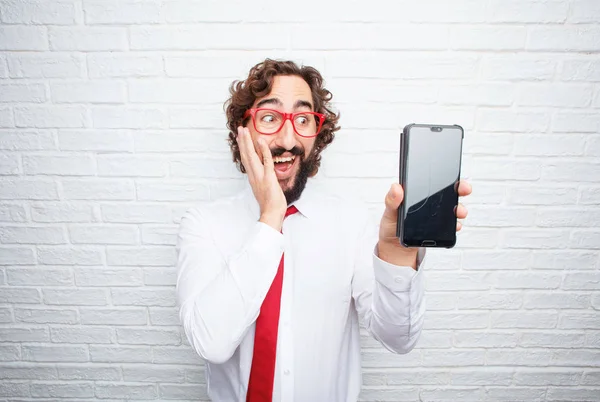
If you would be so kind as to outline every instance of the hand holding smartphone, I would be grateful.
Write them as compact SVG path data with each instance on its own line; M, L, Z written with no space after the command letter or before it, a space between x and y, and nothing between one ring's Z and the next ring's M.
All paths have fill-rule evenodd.
M456 242L456 227L457 223L456 210L458 203L458 186L460 178L464 132L462 127L454 125L409 124L405 127L401 135L400 150L400 166L399 179L404 191L404 200L398 209L397 236L404 247L436 247L453 248Z

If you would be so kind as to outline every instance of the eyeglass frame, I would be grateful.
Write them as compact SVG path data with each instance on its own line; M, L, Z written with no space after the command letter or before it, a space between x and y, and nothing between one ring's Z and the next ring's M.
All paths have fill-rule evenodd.
M245 119L251 116L255 130L259 133L263 135L273 135L278 133L283 127L288 119L290 120L295 133L300 136L306 138L313 138L318 136L325 121L326 115L321 113L309 111L311 112L302 111L302 112L288 113L269 108L251 108L245 111L244 118ZM272 133L264 133L259 130L256 126L256 121L255 117L256 113L263 110L274 112L284 116L280 127ZM308 114L314 115L319 118L319 125L314 135L307 136L299 133L295 126L294 118L299 115L305 115Z

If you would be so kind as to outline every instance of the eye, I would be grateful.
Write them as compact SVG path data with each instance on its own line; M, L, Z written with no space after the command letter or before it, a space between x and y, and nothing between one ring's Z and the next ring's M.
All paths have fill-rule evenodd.
M309 118L305 115L300 115L295 118L297 125L307 125L309 122Z
M266 123L270 123L274 121L275 119L275 117L271 114L267 114L261 117L261 121L265 122Z

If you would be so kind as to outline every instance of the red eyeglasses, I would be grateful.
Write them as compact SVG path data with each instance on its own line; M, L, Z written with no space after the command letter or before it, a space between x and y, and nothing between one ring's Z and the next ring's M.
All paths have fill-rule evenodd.
M303 137L309 138L318 135L325 120L325 115L320 113L312 112L285 113L273 109L261 108L251 108L244 113L244 118L251 116L252 118L255 130L261 134L267 135L271 135L279 132L288 118L292 123L295 133Z

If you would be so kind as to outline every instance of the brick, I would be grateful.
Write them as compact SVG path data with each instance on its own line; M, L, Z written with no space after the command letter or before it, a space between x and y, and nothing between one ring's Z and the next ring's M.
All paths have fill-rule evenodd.
M237 57L233 54L224 54L221 52L209 55L185 54L164 55L166 76L180 78L185 77L212 78L231 78L239 75L241 71L248 70L251 66L251 63L245 62ZM182 5L186 8L193 8L193 4L187 3ZM169 6L176 2L170 2L165 5L168 13ZM243 70L240 63L243 63Z
M597 114L570 112L558 112L553 115L551 128L553 132L563 132L570 133L574 132L585 133L594 133L600 131L600 116Z
M225 120L222 115L222 111L218 112L214 106L204 106L200 107L192 106L174 106L169 108L169 128L176 129L201 128L215 131L225 124ZM226 140L226 135L222 134L221 139ZM225 151L227 147L222 150Z
M586 144L586 137L583 135L568 135L563 136L559 135L524 135L522 136L516 136L514 146L514 155L519 156L576 156L583 155Z
M124 245L138 244L138 230L135 226L129 225L78 225L69 227L69 236L73 244L94 244L101 245L105 244Z
M502 0L493 0L489 7L489 21L496 23L561 23L566 20L569 9L568 5L559 0L546 1L542 2L529 0L525 1L513 0L506 1Z
M179 383L185 382L185 371L184 367L161 366L157 365L142 366L138 365L133 365L129 366L123 366L123 380L126 382L164 382L164 379L169 379L168 382ZM182 385L176 385L179 387Z
M142 182L138 181L136 189L137 199L141 201L203 201L209 199L209 189L207 185L201 182L187 180L185 181L172 181L159 183L157 182Z
M85 362L89 360L89 354L87 346L58 345L54 346L23 345L22 347L23 361L42 362Z
M202 369L197 369L193 368L191 369L187 369L185 370L186 374L186 382L195 383L200 383L204 384L206 383L205 378L205 371Z
M240 178L240 173L232 161L230 155L226 157L198 158L178 158L169 162L169 169L171 177L185 177L208 178L217 178L221 179L234 178Z
M561 293L554 292L550 293L530 293L525 295L523 307L527 309L584 309L590 307L590 296L587 294L583 294L560 292Z
M45 156L23 155L23 167L25 174L34 175L65 175L78 176L95 175L95 170L93 158L89 156Z
M575 81L596 82L600 82L600 60L594 59L581 59L577 60L564 60L561 71L561 79L565 81Z
M420 370L419 380L417 380L411 370L393 369L389 369L384 371L380 370L374 371L367 371L363 372L363 385L369 386L374 385L438 385L448 383L450 379L450 373L445 371L425 369Z
M519 346L534 348L579 348L584 346L585 336L583 333L573 333L572 331L566 332L542 332L540 331L532 332L527 331L520 334Z
M543 312L539 311L533 312L509 312L491 312L491 328L555 328L558 320L558 314L554 312Z
M140 226L141 232L142 244L155 245L168 245L175 246L177 241L177 234L178 230L177 226L164 226L146 225Z
M50 339L48 329L45 327L38 327L28 326L24 328L19 328L15 327L11 328L4 327L0 328L0 339L3 343L6 342L48 342ZM22 378L20 377L15 377L7 376L2 378ZM0 375L4 372L0 369ZM15 303L20 303L16 300L14 300Z
M515 271L511 272L506 272L494 272L493 276L496 289L555 289L559 287L562 280L562 275L553 271L545 272L546 271L524 272Z
M529 84L521 86L519 94L517 98L516 104L522 106L539 106L562 107L585 107L590 105L593 91L591 85L575 84Z
M421 353L416 353L416 351L405 355L391 354L386 351L368 350L370 351L362 351L362 357L363 367L368 368L389 368L396 367L394 368L403 367L421 367L422 365Z
M485 392L485 399L497 401L502 401L513 402L518 400L521 401L544 401L546 393L546 388L518 387L486 387Z
M9 75L8 70L8 66L6 60L7 59L3 56L1 57L0 58L0 78L8 78Z
M600 357L600 351L596 350L583 350L561 349L556 349L552 351L552 357L551 364L559 366L594 366Z
M356 50L360 49L369 50L442 50L448 47L448 28L442 25L437 25L422 26L418 25L406 26L395 24L380 23L377 30L373 30L369 24L359 23L334 23L328 25L311 23L293 26L291 30L290 46L294 49L307 50ZM330 28L339 34L328 38L328 40L323 40Z
M504 251L500 250L494 251L465 250L462 255L462 261L461 266L463 270L509 270L516 269L520 270L525 266L530 265L531 255L529 251L516 251L518 250Z
M512 332L507 333L505 332L498 332L486 330L480 331L461 331L455 333L453 344L455 347L474 348L512 348L516 347L519 338L519 334Z
M478 110L477 118L479 130L491 132L515 132L519 133L538 132L545 132L548 125L549 117L546 113L540 112L525 112L500 109L486 109L482 108Z
M419 388L415 387L405 387L399 388L395 387L385 388L374 388L365 386L361 388L359 396L359 401L392 401L396 402L403 401L414 401L419 399Z
M32 131L28 130L12 130L0 130L0 149L11 151L23 151L46 150L55 150L54 137L51 131L43 130L36 130Z
M19 345L0 345L0 361L6 362L13 361L20 361L20 349ZM2 391L0 389L0 396Z
M485 350L423 350L423 366L428 367L442 367L455 366L457 361L461 361L466 366L472 366L470 365L478 366L483 365L485 360Z
M138 131L134 133L135 147L135 152L152 153L191 152L199 152L216 151L219 147L221 151L226 151L230 148L226 144L226 135L208 130L199 132L184 130L170 130L168 135L169 141L165 141L165 132Z
M97 128L114 128L121 129L126 128L139 129L162 128L166 127L167 121L167 116L165 111L159 108L153 107L134 107L110 106L92 107L92 114L93 126Z
M0 397L27 397L31 396L30 389L30 384L26 383L19 383L5 382L0 385Z
M475 227L507 227L530 226L534 224L536 217L536 211L532 208L520 208L514 207L506 208L495 206L471 206L469 210L468 225Z
M230 41L231 26L228 24L212 24L208 25L184 26L175 27L165 26L130 27L130 49L135 50L205 50L209 49L240 50L268 49L269 50L286 49L288 45L289 28L285 25L273 24L264 25L258 24L241 24L236 27L237 41ZM257 36L265 40L256 41Z
M0 323L11 323L14 321L12 315L12 311L9 307L3 308L5 307L1 308L0 309Z
M68 200L133 200L135 197L135 191L133 181L122 179L117 179L113 180L107 179L61 179L63 197Z
M58 200L58 194L55 181L44 179L20 178L16 179L12 178L0 178L0 199L21 200Z
M112 77L116 78L133 77L152 77L164 75L163 61L159 54L149 54L130 52L125 53L89 53L87 56L87 67L90 78L107 78Z
M71 128L86 127L86 107L80 106L19 106L15 107L15 123L17 127L34 128Z
M458 274L455 272L430 272L426 286L427 291L453 291L476 290L486 290L490 288L489 281L489 273L470 272L468 275Z
M103 306L108 304L107 292L103 289L93 289L85 288L81 289L65 288L60 289L42 289L43 299L44 303L48 305L67 305L90 306Z
M167 175L168 168L167 161L161 157L147 156L140 157L126 156L119 156L107 155L107 156L97 156L98 172L99 176L136 177L163 177Z
M562 287L563 289L572 290L596 290L600 284L600 274L596 271L589 272L567 272L564 276Z
M576 0L570 4L570 14L569 12L568 22L575 23L596 23L600 18L600 7L596 1L590 0Z
M153 348L153 354L152 363L159 364L175 364L182 365L180 364L198 365L203 364L198 354L189 347L178 347L158 346Z
M114 384L97 382L95 386L95 397L102 399L156 399L158 395L156 384L139 385L131 384Z
M42 268L36 268L20 267L15 269L8 268L6 272L7 281L10 285L17 286L58 286L73 285L73 274L69 268L50 268L46 267Z
M464 248L487 248L485 249L494 248L498 243L498 230L475 228L464 228L457 237L457 244Z
M438 250L430 249L427 254L428 264L432 264L432 266L436 266L436 269L441 270L459 270L461 266L461 253L457 252L457 250L447 249L445 253Z
M516 93L516 88L507 86L503 84L482 84L474 88L468 85L455 85L441 86L439 94L439 102L450 105L466 105L489 106L510 106L514 101Z
M84 7L86 24L90 25L97 24L149 24L161 22L161 2L157 0L147 0L143 2L132 0L119 1L115 0L104 1L102 0L85 0Z
M596 387L592 388L575 387L568 387L560 388L548 387L547 396L548 400L555 401L561 401L565 400L574 401L588 401L593 400L597 397L600 392L600 388L595 383Z
M430 311L440 311L455 310L458 295L451 294L433 293L428 295L427 302L427 309Z
M62 380L76 380L99 381L117 381L121 380L121 375L119 367L104 366L100 364L94 364L93 366L71 365L66 365L62 364L57 366L58 372L58 378ZM93 347L89 348L92 350Z
M523 295L507 293L492 293L486 292L478 293L470 292L468 293L459 295L457 304L458 310L463 310L484 309L482 310L501 309L512 310L520 308L523 302Z
M83 76L83 67L84 65L83 56L79 54L59 53L28 53L19 53L11 54L7 56L9 75L12 78L69 78L71 79Z
M166 384L159 384L159 394L161 398L169 400L174 399L189 398L193 399L198 398L206 398L207 394L206 385L198 385L182 384L178 385Z
M19 155L3 154L5 155L0 155L0 175L16 175L21 173L20 164L20 159Z
M521 205L560 205L575 204L577 199L577 188L562 185L554 186L516 186L508 188L508 202L512 205L516 204Z
M0 222L18 222L22 223L27 221L27 214L25 209L23 205L7 204L0 204Z
M49 27L48 36L50 44L50 49L54 51L118 51L127 49L127 32L126 28L118 27L86 27Z
M113 346L99 346L91 345L90 350L91 362L102 362L114 364L117 363L150 363L152 360L152 349L148 347L135 347Z
M93 383L63 383L43 384L35 383L31 385L31 395L38 398L43 397L66 398L85 398L94 396L94 387Z
M489 385L503 385L508 386L512 384L513 369L499 368L484 368L470 368L454 370L452 374L450 384L460 386Z
M62 82L50 83L50 91L52 95L52 99L54 103L126 103L126 86L124 82L108 80L93 80L95 81L73 82Z
M171 247L165 247L154 246L150 247L121 248L113 247L107 247L107 261L108 265L127 266L170 266L175 263L176 255L175 249Z
M359 77L364 79L368 78L391 79L395 78L407 80L412 79L447 79L451 80L468 79L474 75L478 64L478 59L471 56L436 57L416 56L402 60L390 52L361 52L360 56L350 53L341 53L334 59L328 59L328 74L332 79L342 77L352 78ZM378 66L377 71L373 68L374 64Z
M124 308L114 309L84 308L80 308L80 319L82 324L93 325L146 325L148 320L147 311L142 308Z
M113 333L112 329L108 328L101 328L87 327L75 328L71 327L57 328L50 328L51 341L57 343L82 343L105 344L112 343Z
M101 205L101 211L104 222L117 223L171 223L171 219L169 211L166 206L156 205L149 205L137 204L133 206L125 204L119 205Z
M32 380L52 380L57 378L57 372L55 367L45 366L41 366L38 364L19 363L15 364L0 364L0 378L5 379Z
M533 258L532 268L555 269L563 270L564 269L595 269L597 260L597 256L596 252L567 250L551 250L547 251L534 251Z
M433 312L431 313L427 313L427 317L424 326L427 330L436 329L474 329L487 328L489 320L489 316L488 312Z
M119 289L112 289L111 294L112 303L116 306L122 305L143 306L157 306L168 307L176 305L175 294L172 289L147 289L125 288Z
M126 130L59 130L58 136L59 148L64 151L83 151L106 152L133 152L134 146L133 138L130 132Z
M7 244L62 244L66 243L66 237L62 228L48 226L44 227L34 226L4 226L0 228L0 242Z
M87 266L100 265L103 263L103 250L97 248L81 247L53 247L47 246L45 247L38 247L38 260L40 264L47 265L83 265Z
M600 249L600 231L594 231L574 230L571 236L570 246L571 248L588 249Z
M600 372L596 371L588 371L583 373L583 376L581 380L581 385L596 385L599 383L600 379Z
M176 285L176 272L173 266L169 268L146 268L143 273L144 277L144 285L151 286L172 286Z
M567 51L569 52L580 51L584 52L589 51L598 51L600 48L600 30L594 26L590 26L570 27L566 29L558 26L539 26L531 28L529 32L526 49L537 51Z
M494 26L457 26L451 27L449 32L450 38L449 43L452 50L495 50L499 51L514 50L520 50L525 48L525 41L527 32L525 27L515 26Z
M0 50L4 51L8 50L23 51L39 51L48 49L48 35L45 27L27 26L13 26L5 25L0 27Z
M509 229L503 232L501 241L502 247L513 249L525 248L540 249L547 249L564 248L568 245L569 233L563 230L537 229Z
M218 79L214 78L210 79L180 79L172 78L168 80L158 79L140 79L134 81L130 81L128 87L129 101L133 103L164 103L187 104L210 103L220 102L227 97L227 89L230 84L230 80Z
M35 257L34 252L31 248L23 247L2 247L0 250L0 265L31 265L35 264Z
M128 268L124 269L89 268L77 269L75 271L75 278L77 286L99 286L103 287L108 286L134 286L143 284L143 279L141 270Z
M179 326L181 323L179 317L179 313L178 309L174 307L170 308L150 307L149 310L150 320L150 324L156 326Z
M600 211L596 211L592 209L586 209L562 208L560 209L547 209L539 210L536 222L537 227L586 227L595 226L594 222L600 221Z
M565 312L559 319L558 328L565 329L600 329L600 322L597 314L585 312Z
M524 349L516 348L511 350L503 349L494 349L488 350L486 362L489 365L499 365L522 366L539 366L543 367L549 365L552 358L552 352L548 350Z
M44 202L31 205L31 216L33 222L50 223L59 223L70 222L77 223L94 221L93 205L80 202Z
M5 0L0 6L0 10L2 14L2 22L12 24L37 24L60 25L73 25L80 22L78 6L73 0L61 0L50 3L39 0Z
M29 309L15 308L15 319L17 322L41 324L78 324L77 311L63 308L59 309Z
M29 102L38 103L43 102L47 99L45 86L42 84L18 84L11 83L7 84L0 84L0 102Z

